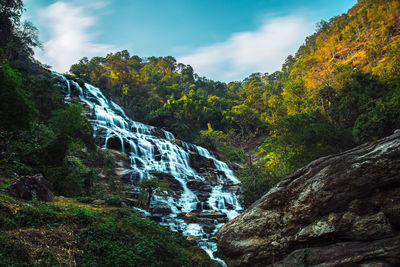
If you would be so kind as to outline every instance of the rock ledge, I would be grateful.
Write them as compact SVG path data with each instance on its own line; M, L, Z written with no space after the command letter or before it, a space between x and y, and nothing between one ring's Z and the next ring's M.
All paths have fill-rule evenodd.
M224 225L217 233L219 249L223 254L229 266L330 266L341 265L352 266L356 265L369 266L400 266L400 132L389 137L357 147L349 151L315 160L285 179L238 217Z

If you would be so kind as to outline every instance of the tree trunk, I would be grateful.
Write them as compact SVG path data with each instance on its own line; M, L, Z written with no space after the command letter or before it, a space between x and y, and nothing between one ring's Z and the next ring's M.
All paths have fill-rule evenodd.
M154 191L150 189L149 191L148 189L148 199L147 206L147 210L150 211L150 206L153 192Z

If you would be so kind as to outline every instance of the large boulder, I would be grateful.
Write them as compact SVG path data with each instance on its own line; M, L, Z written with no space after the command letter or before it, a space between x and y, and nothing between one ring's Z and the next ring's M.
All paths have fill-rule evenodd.
M312 162L285 179L238 217L224 225L217 233L219 247L229 266L400 266L400 134L397 133L389 137L357 147L343 153L322 158Z
M210 184L208 182L199 180L196 180L192 179L194 180L189 180L187 183L187 187L192 190L197 191L203 191L211 193L212 192L212 188Z
M10 194L23 199L27 200L31 200L35 198L42 201L51 201L55 198L52 192L53 187L51 182L45 179L42 174L38 174L31 176L27 176L19 178L16 182L9 187Z

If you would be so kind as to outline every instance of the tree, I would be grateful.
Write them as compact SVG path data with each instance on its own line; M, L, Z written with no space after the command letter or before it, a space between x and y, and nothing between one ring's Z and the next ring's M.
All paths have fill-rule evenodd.
M11 62L21 58L30 58L33 54L33 47L40 47L41 45L38 38L38 29L30 22L26 21L21 24L21 17L23 10L23 5L22 0L0 0L0 49L0 57L4 60Z
M9 42L15 28L15 27L19 25L21 16L23 9L23 4L22 0L0 0L0 46L3 47Z
M156 177L150 177L152 178L143 179L139 182L138 186L147 193L147 206L146 204L148 211L150 208L151 200L156 192L162 191L166 191L167 189L167 184L166 184L162 181L161 181Z
M50 124L57 135L61 142L65 142L65 143L77 140L81 140L90 148L94 148L93 130L87 118L81 115L82 113L82 107L76 104L63 109L59 109L54 111L50 120Z
M279 125L265 141L261 153L266 161L272 167L281 167L286 163L286 167L293 170L317 158L342 151L342 150L347 149L353 145L352 139L350 133L337 128L333 123L329 121L327 117L318 110L307 113L301 113L290 116L281 121Z
M339 91L336 97L333 98L329 113L333 120L339 124L343 129L351 129L359 116L367 112L376 105L376 101L388 93L388 86L384 83L376 76L360 71L351 73L351 77Z
M24 87L24 78L16 71L6 66L6 67L0 69L0 97L1 101L0 108L0 130L5 130L11 132L17 132L17 131L29 128L30 122L36 118L38 114L33 102L29 98L29 92Z

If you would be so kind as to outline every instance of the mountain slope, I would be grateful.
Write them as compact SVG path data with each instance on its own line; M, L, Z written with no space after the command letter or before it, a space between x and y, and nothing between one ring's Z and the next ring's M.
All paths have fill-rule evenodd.
M398 75L400 63L400 2L395 0L382 1L378 0L360 0L345 14L334 17L327 22L319 22L317 32L307 38L305 43L296 53L294 66L291 70L291 75L300 76L304 79L305 86L312 94L325 86L330 86L337 89L342 86L348 76L345 72L359 70L380 76Z

